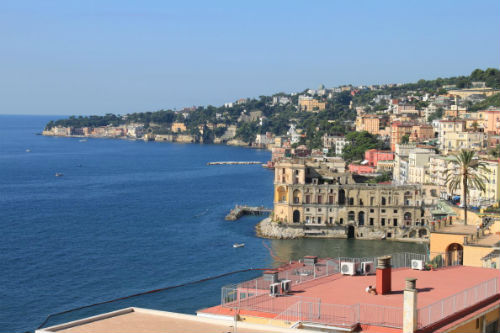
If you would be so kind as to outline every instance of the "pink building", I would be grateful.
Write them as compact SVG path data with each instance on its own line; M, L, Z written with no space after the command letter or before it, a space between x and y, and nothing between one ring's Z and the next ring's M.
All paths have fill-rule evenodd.
M368 161L367 165L370 166L376 167L378 163L378 161L381 161L394 160L394 153L390 151L384 151L375 149L371 149L365 152L365 160Z
M488 111L483 111L485 116L484 129L485 132L490 133L500 134L500 110L486 110Z
M353 164L349 164L349 170L351 173L364 174L368 174L375 173L375 167L367 165Z

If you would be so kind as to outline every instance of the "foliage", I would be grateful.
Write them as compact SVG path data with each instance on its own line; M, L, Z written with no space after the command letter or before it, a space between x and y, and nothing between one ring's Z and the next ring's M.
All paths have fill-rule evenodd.
M391 181L393 176L392 173L393 172L385 172L369 180L368 183L378 183Z
M410 138L408 134L404 135L403 135L401 139L401 142L399 143L404 144L408 144L409 142L409 138Z
M439 107L435 112L430 115L429 114L428 121L431 122L436 119L441 119L443 115L444 111L445 110L441 107Z
M478 103L476 103L470 107L470 111L484 110L491 106L498 107L500 107L500 93L498 93L488 97L483 101Z
M240 139L245 142L249 143L253 141L255 139L257 132L258 127L256 122L247 122L249 123L244 123L237 129L236 133L236 137Z
M347 163L351 163L352 161L359 160L363 159L365 151L376 148L381 149L383 146L383 142L379 141L377 137L365 131L360 132L352 132L348 133L345 137L347 143L343 149L342 157Z

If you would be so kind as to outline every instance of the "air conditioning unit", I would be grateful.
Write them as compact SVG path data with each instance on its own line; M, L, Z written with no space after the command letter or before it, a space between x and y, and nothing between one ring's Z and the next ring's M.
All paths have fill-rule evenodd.
M270 285L270 296L275 296L279 295L280 284L278 283L273 283L271 284Z
M361 269L362 273L366 275L370 274L374 274L376 270L375 271L375 267L374 262L370 261L368 262L362 262L361 265Z
M286 294L291 291L291 280L282 280L281 283L281 290L283 294Z
M423 260L412 259L411 262L411 268L415 270L423 270L424 268L424 264Z
M355 263L353 262L342 262L341 265L341 274L346 275L354 275L356 274L356 270Z

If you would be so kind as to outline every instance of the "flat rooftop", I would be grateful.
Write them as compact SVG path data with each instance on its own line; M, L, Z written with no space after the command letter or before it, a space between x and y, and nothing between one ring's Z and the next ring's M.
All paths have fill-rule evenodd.
M376 275L370 275L366 276L360 275L351 276L336 274L316 279L294 286L290 295L320 299L322 304L337 304L342 305L365 304L403 308L403 294L406 278L417 278L416 285L418 292L418 309L434 303L499 276L498 269L462 266L455 266L432 271L422 271L405 268L393 269L391 277L392 291L385 295L373 295L366 292L365 288L370 285L376 286ZM197 311L203 313L209 313L225 315L231 315L232 311L228 308L217 306ZM241 307L239 313L270 318L274 317L271 313L248 311ZM279 308L279 302L288 303L285 297L275 297L273 308ZM270 298L267 294L260 297L263 304ZM254 305L258 300L253 300Z
M177 333L181 332L186 333L206 333L204 332L222 333L233 332L233 322L206 318L201 318L193 315L189 315L160 311L135 308L129 308L105 314L47 328L36 332L79 333ZM287 332L291 330L269 327L263 327L259 325L250 325L246 323L237 323L237 331L246 333L257 332Z
M435 231L431 232L434 233L438 233L457 234L466 235L475 234L477 231L477 226L473 225L463 225L456 224L452 225L447 225L440 228Z

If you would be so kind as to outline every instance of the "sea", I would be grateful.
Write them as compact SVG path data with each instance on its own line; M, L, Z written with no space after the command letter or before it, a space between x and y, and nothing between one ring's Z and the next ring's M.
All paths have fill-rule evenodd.
M18 116L0 115L0 332L20 332L33 331L37 328L131 306L135 306L194 314L198 309L220 304L221 286L256 277L261 271L234 272L249 269L274 267L280 263L310 255L325 257L346 256L359 257L407 251L423 253L424 248L421 244L375 241L323 239L269 240L256 237L255 226L263 216L246 216L234 222L223 219L236 204L273 207L273 172L258 165L207 166L208 161L266 161L270 159L270 151L220 145L161 143L113 139L87 139L38 136L49 120L60 118L56 116ZM94 306L89 306L134 294L138 296ZM245 247L233 248L233 243L244 243ZM162 290L154 293L141 293L156 289Z

